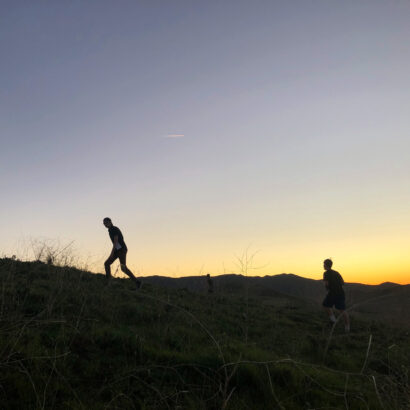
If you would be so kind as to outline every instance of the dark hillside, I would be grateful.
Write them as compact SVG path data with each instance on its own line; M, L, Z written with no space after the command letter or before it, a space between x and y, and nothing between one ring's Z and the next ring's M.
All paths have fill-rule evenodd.
M6 409L303 409L323 408L344 409L405 409L410 405L409 383L410 355L409 331L353 317L353 331L347 336L339 324L334 330L329 326L320 309L299 299L272 292L264 297L236 293L225 294L217 292L213 295L145 283L138 293L127 279L114 279L108 287L103 275L89 273L70 268L60 268L40 263L26 263L5 259L0 262L0 407ZM236 278L228 276L226 283Z
M320 306L326 292L322 280L314 280L291 274L284 274L260 277L229 274L213 277L216 291L223 294L238 294L245 295L247 292L254 297L293 297L315 306ZM368 319L381 319L401 325L410 326L410 285L400 285L387 282L379 285L367 285L356 283L346 283L345 288L347 305L352 311ZM184 288L196 292L206 292L207 284L204 276L197 276L178 278L171 278L155 276L143 278L147 283L178 289Z

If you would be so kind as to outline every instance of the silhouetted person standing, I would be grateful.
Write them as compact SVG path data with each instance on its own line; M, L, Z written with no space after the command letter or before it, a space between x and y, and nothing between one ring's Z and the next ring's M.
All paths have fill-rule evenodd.
M343 289L344 281L341 275L336 271L332 269L333 263L331 259L325 259L324 262L324 267L325 271L323 277L328 294L326 296L323 302L323 306L327 312L332 323L336 323L336 318L333 310L333 306L339 311L343 317L346 332L350 332L350 323L348 314L345 309L346 309L345 302L345 294Z
M209 272L207 275L208 292L210 294L214 293L213 292L213 282L211 278Z
M109 257L105 262L105 270L107 279L112 279L111 270L111 265L118 257L120 261L121 270L126 274L133 280L136 285L137 289L140 289L141 283L128 268L126 265L126 256L128 250L123 237L122 233L118 227L114 226L110 218L106 217L103 221L104 226L108 229L109 235L113 244L113 248Z

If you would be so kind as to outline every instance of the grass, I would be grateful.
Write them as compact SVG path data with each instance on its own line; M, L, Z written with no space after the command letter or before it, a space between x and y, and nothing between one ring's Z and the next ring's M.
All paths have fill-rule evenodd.
M128 279L114 279L108 287L103 275L93 274L67 267L60 268L38 262L21 262L3 258L0 262L0 401L2 408L13 409L321 409L401 409L409 407L410 338L408 329L391 327L382 322L353 319L351 335L344 335L342 324L332 333L322 312L291 298L285 303L283 298L248 298L240 294L205 295L144 285L137 293Z

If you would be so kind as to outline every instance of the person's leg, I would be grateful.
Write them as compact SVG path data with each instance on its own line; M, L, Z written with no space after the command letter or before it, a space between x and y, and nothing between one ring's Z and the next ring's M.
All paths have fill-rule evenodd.
M333 308L331 308L325 307L325 309L328 315L329 319L332 323L335 323L336 322L336 318L334 314Z
M128 268L126 265L126 252L121 252L119 256L120 260L120 264L122 272L123 272L127 275L133 280L137 287L138 288L140 287L141 283L135 276Z
M345 331L348 332L350 331L350 319L347 311L345 310L339 310L339 312L343 319L345 328Z
M325 298L322 305L323 305L323 307L327 313L330 321L333 323L337 322L336 321L336 318L334 314L333 307L334 303L330 295L328 294Z
M106 260L104 264L105 268L106 275L107 279L108 279L112 278L111 271L111 265L118 257L119 256L115 254L111 254L107 260Z
M337 303L335 305L336 309L338 310L343 319L345 328L345 331L348 332L350 331L350 319L348 314L346 310L345 301L345 297L343 294L337 301Z

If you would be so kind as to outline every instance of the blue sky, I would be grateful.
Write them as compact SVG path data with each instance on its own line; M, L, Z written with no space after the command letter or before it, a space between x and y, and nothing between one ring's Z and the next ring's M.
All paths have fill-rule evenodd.
M292 272L314 277L324 257L333 256L352 277L359 276L371 281L366 263L370 259L379 268L377 279L393 274L402 282L409 271L410 260L396 244L410 239L408 207L410 196L409 134L410 4L406 1L297 1L215 2L184 1L6 2L0 4L0 119L2 148L0 154L0 188L3 193L0 250L10 254L27 237L59 238L70 241L99 262L109 250L109 243L100 219L108 215L122 228L130 248L130 265L146 274L193 274L202 269L221 274L223 265L233 270L232 260L251 244L260 251L262 263L268 266L263 274Z

